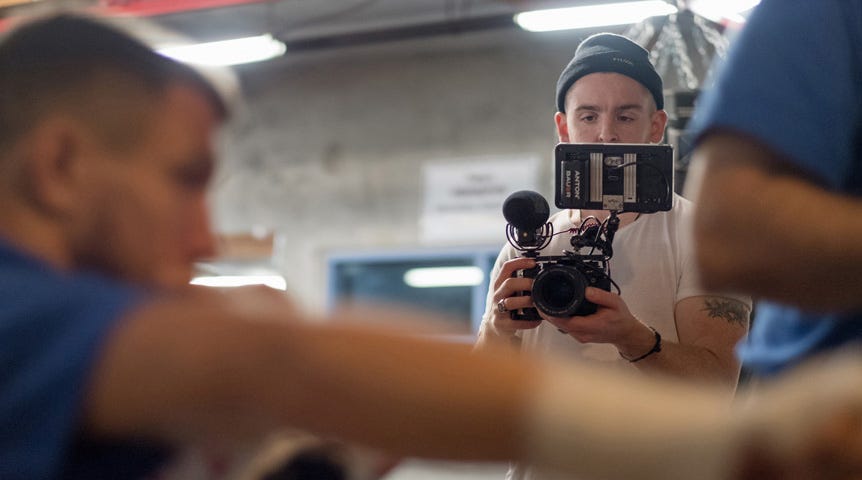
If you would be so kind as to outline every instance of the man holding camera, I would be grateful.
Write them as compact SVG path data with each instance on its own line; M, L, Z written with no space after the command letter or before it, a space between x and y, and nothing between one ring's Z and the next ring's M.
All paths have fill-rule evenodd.
M585 288L585 299L599 306L595 314L558 318L543 315L544 321L514 320L511 312L533 307L531 296L522 294L532 289L533 279L518 277L518 272L536 266L535 259L521 257L513 247L504 247L495 266L477 348L496 343L510 343L521 348L566 355L595 364L669 374L694 380L708 380L724 384L732 393L741 370L734 354L734 346L747 332L751 304L748 299L709 294L699 288L688 229L692 215L692 203L674 193L671 211L649 214L621 213L610 262L610 275L622 293L591 287ZM662 81L649 60L647 51L623 36L604 33L585 38L557 82L555 122L560 143L658 143L663 137L667 116L663 109ZM601 223L611 215L609 211L563 210L549 218L556 233L580 227L584 222ZM565 250L571 250L570 235L556 235L540 255L560 255ZM509 471L510 478L539 478L539 473L519 464Z

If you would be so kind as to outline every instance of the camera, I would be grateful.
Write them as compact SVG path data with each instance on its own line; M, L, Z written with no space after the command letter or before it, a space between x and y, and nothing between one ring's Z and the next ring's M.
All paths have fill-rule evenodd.
M644 144L597 144L559 143L555 149L555 204L558 208L650 213L670 210L672 205L673 179L673 148L668 145Z
M589 315L596 312L597 308L595 304L585 299L585 289L590 286L610 291L611 283L601 262L581 259L576 255L536 257L537 266L519 271L518 276L534 279L531 295L535 307L513 311L511 317L517 320L541 320L538 311L554 317L565 317Z
M530 191L521 191L511 194L505 201L502 209L507 222L507 238L510 244L526 257L535 258L536 267L515 272L515 276L534 279L531 292L522 292L521 295L531 295L534 307L510 311L511 319L533 321L542 319L539 312L549 316L564 317L589 315L596 312L597 306L585 299L585 289L591 286L610 291L613 284L608 272L608 262L612 253L611 245L614 234L619 224L619 220L614 213L603 224L597 221L585 222L579 228L558 233L571 233L570 242L575 251L566 251L556 256L540 256L539 252L549 244L554 234L552 224L547 222L549 211L547 202L540 194ZM591 253L586 254L577 253L585 248Z
M612 286L619 291L609 274L609 262L613 255L613 239L620 222L618 214L625 212L652 213L671 210L673 200L673 148L668 145L643 144L559 143L555 149L555 205L562 209L603 210L611 212L604 222L584 220L580 226L565 232L554 233L552 224L547 222L549 211L547 202L539 193L528 191L515 192L506 199L503 206L503 214L507 221L507 239L512 246L537 262L536 267L518 272L514 275L534 279L532 290L521 294L531 295L535 307L511 312L512 318L518 320L541 320L539 312L556 317L587 315L594 313L598 307L584 298L584 290L590 286L610 291ZM570 232L573 250L557 256L540 256L540 252L550 243L552 236Z

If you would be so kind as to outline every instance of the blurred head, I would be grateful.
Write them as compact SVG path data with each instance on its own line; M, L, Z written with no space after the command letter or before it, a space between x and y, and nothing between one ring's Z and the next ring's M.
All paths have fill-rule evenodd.
M61 15L26 23L10 33L0 46L0 194L24 219L50 228L58 237L66 268L92 269L146 285L167 287L187 284L195 261L214 254L205 194L214 165L212 136L226 115L226 107L216 90L194 70L160 55L132 37L90 18Z
M662 138L667 117L663 109L662 80L649 60L648 51L621 35L602 33L586 38L579 46L574 56L561 74L557 84L556 98L558 111L554 117L560 142L581 143L658 143Z

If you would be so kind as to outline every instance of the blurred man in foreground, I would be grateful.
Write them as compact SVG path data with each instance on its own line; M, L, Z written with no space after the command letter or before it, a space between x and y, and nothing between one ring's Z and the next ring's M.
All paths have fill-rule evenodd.
M730 51L713 87L700 99L692 126L697 143L688 188L699 209L696 219L698 258L704 282L714 288L733 289L761 297L750 337L739 348L740 357L758 385L816 356L844 349L859 350L862 343L862 163L862 59L862 3L841 1L765 0L752 13ZM853 451L845 445L834 445L825 458Z
M705 282L717 287L744 290L770 301L761 303L751 339L742 350L742 359L759 376L774 375L817 353L862 341L862 200L862 87L858 44L862 39L862 6L857 2L828 1L765 2L757 7L735 43L714 88L702 98L693 125L698 143L694 158L695 178L689 185L701 208L697 218L698 256ZM819 58L817 65L795 61L800 58Z

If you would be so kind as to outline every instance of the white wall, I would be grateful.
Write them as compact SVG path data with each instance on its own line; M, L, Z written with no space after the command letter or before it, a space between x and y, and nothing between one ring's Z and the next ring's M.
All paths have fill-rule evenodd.
M534 155L542 158L539 181L543 193L551 198L551 151L556 140L553 122L555 81L580 40L591 32L531 34L515 29L500 30L292 55L289 51L283 60L240 70L247 103L230 124L223 141L223 162L213 195L215 225L220 232L244 232L260 225L275 229L280 240L274 260L288 279L288 288L311 307L324 305L325 263L327 253L348 250L416 248L420 243L417 219L422 207L421 166L427 162L482 156Z

